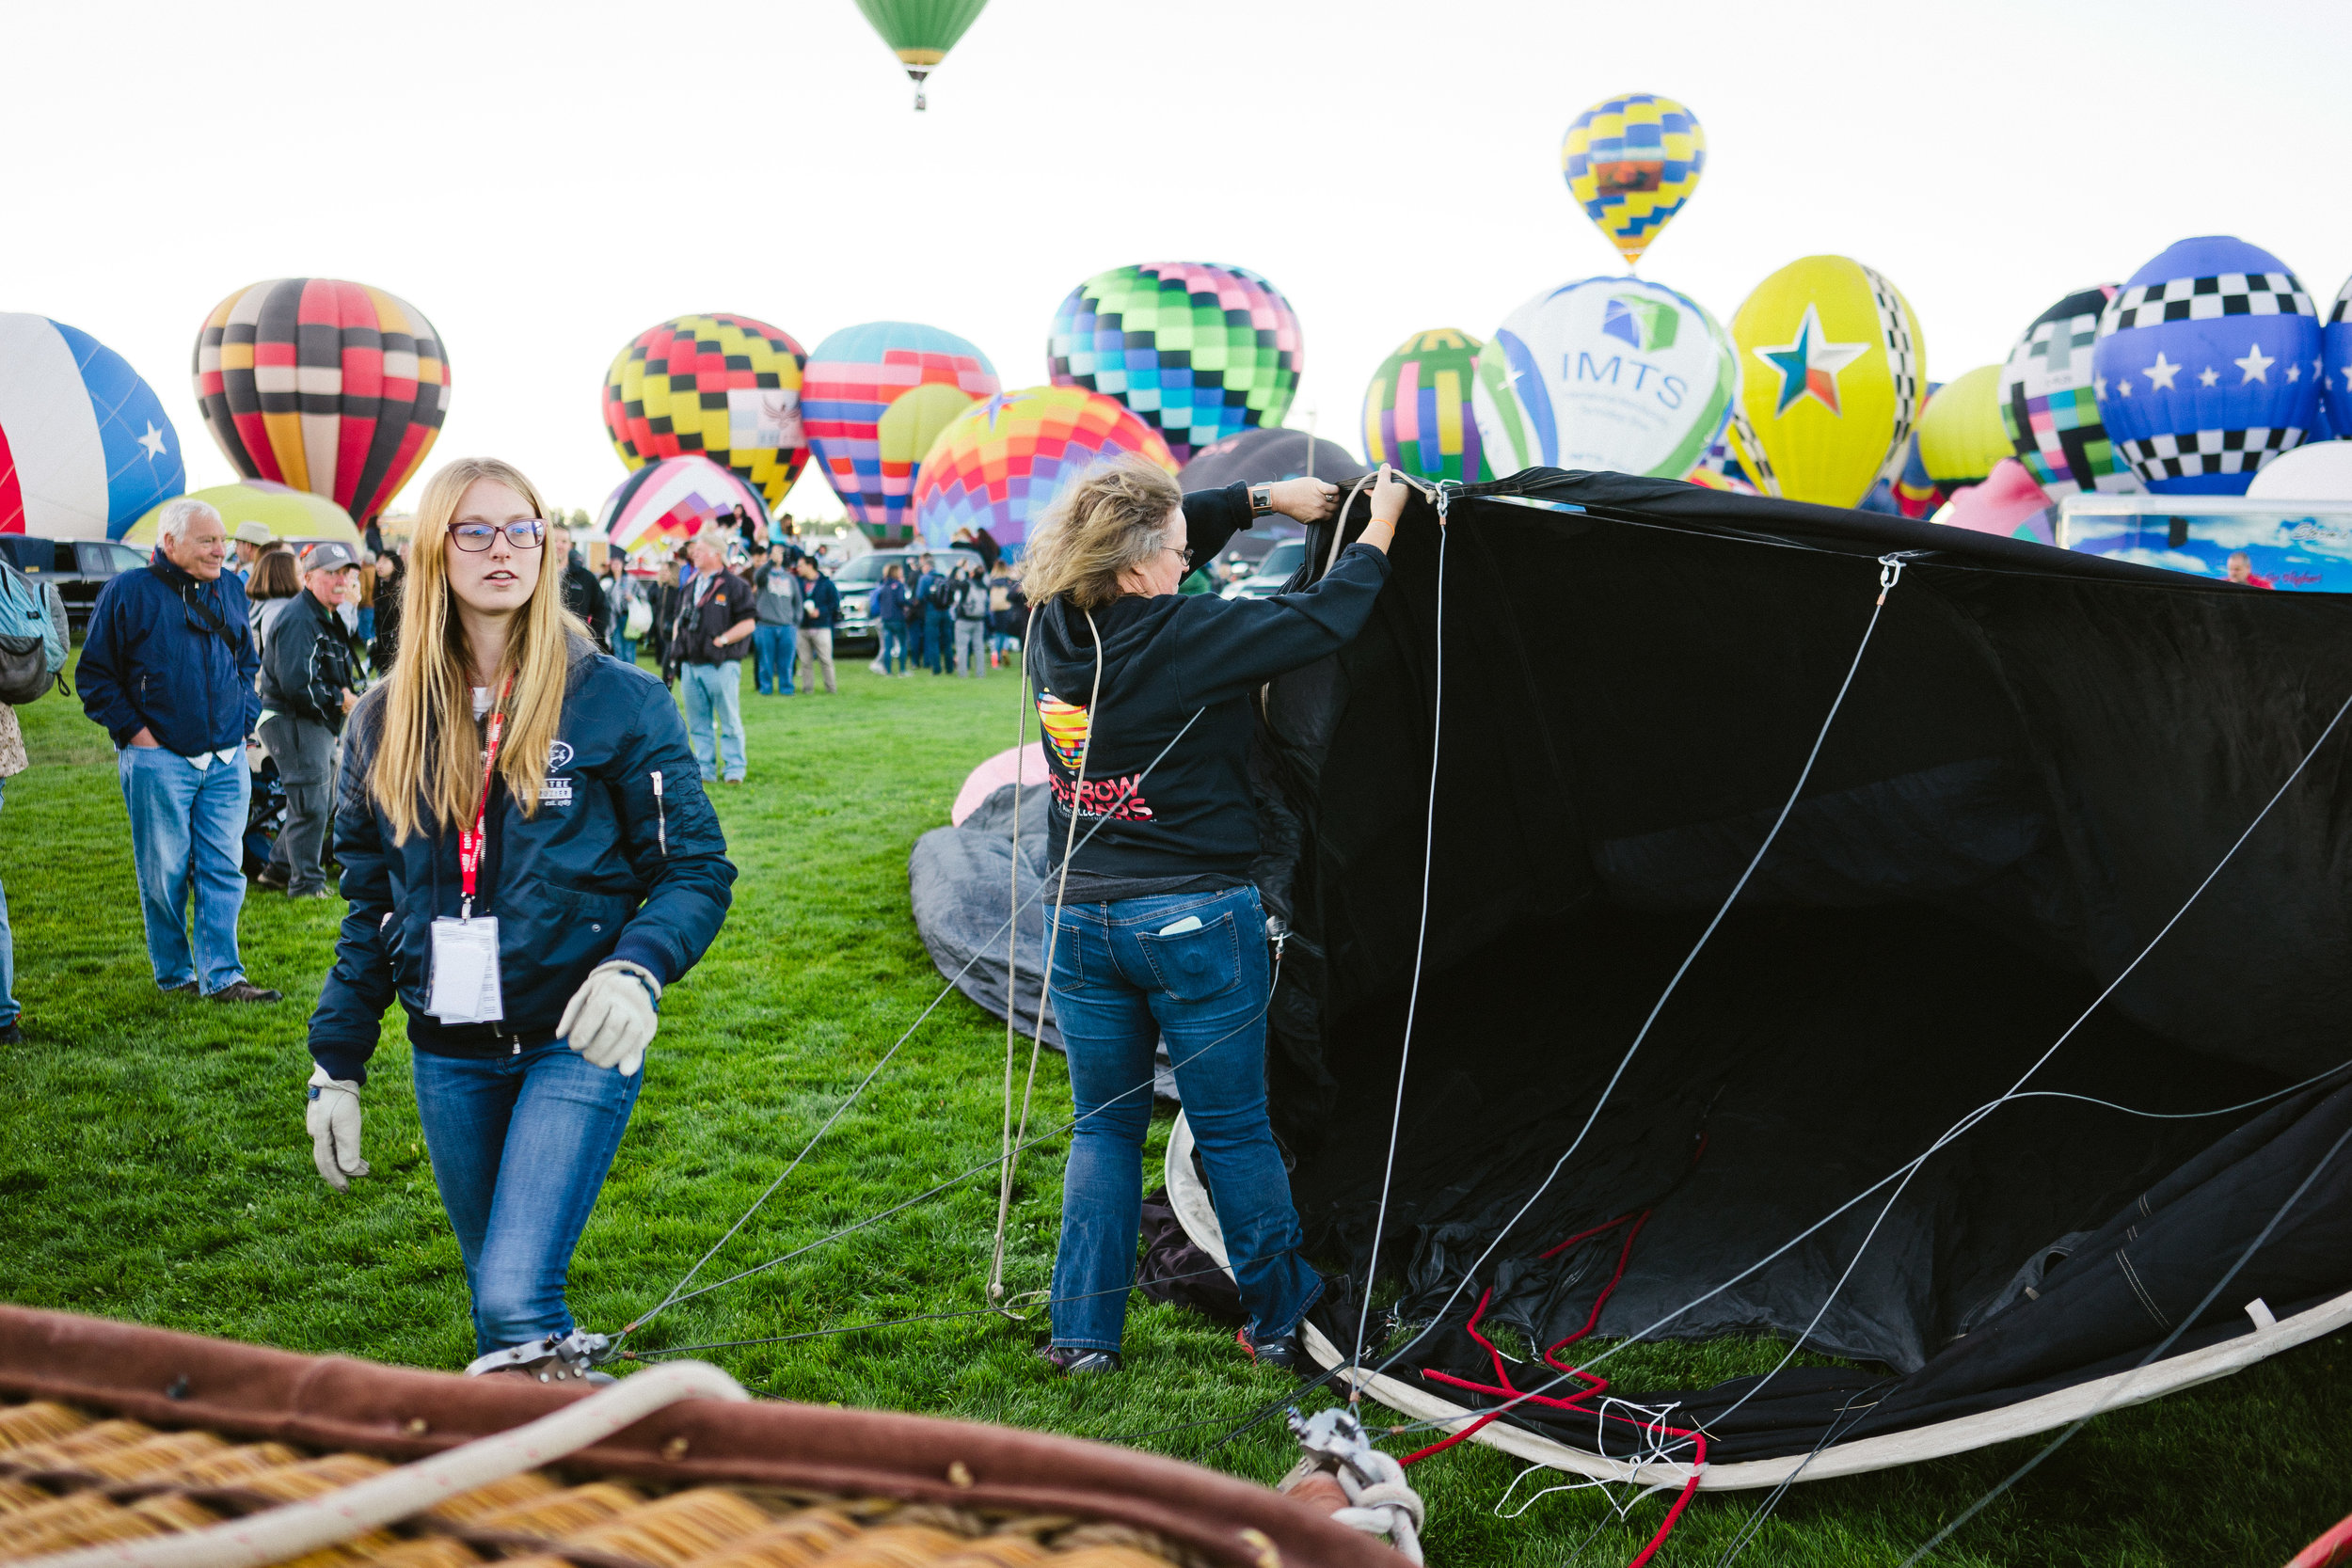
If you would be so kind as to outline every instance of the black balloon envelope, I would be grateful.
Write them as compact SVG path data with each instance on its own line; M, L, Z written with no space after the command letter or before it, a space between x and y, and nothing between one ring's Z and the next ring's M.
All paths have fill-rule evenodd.
M1307 476L1346 483L1369 471L1358 458L1332 441L1312 438L1304 431L1282 428L1251 428L1220 439L1197 451L1180 472L1180 483L1186 491L1218 488L1234 483L1258 483Z

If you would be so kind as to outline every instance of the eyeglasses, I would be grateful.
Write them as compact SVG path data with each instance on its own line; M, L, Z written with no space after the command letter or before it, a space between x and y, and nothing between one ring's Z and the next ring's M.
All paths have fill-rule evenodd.
M532 549L540 546L549 525L541 518L514 519L502 525L484 522L460 522L450 525L449 535L457 548L469 552L479 552L488 549L497 536L503 531L512 546L517 549Z
M1195 564L1192 549L1188 546L1183 547L1163 546L1163 551L1177 554L1187 571L1191 570Z

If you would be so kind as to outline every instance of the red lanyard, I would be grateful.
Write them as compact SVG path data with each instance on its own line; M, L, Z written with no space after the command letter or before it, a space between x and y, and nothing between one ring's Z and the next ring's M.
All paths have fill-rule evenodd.
M460 829L459 848L463 899L461 917L469 920L477 887L477 873L484 853L486 806L501 736L504 705L513 687L511 673L501 688L499 700L488 718L483 786L471 830Z

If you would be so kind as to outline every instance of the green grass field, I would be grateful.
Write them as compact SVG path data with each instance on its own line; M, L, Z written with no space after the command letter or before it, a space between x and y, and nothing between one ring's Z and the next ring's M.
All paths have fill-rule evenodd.
M0 1298L284 1346L454 1370L470 1356L464 1282L417 1128L399 1023L388 1025L365 1099L372 1176L338 1199L315 1178L302 1124L305 1020L329 959L340 906L252 893L242 927L250 974L288 994L278 1007L235 1009L157 993L147 966L111 745L70 700L50 697L22 712L34 768L8 784L0 835L27 1042L0 1050ZM909 918L905 863L914 837L941 823L968 767L1013 739L1014 681L881 680L845 660L839 698L745 699L753 782L718 799L739 875L730 921L700 969L669 993L643 1098L573 1271L572 1304L585 1326L612 1330L645 1309L728 1227L941 987ZM2335 1336L2220 1383L2101 1418L1938 1554L1939 1563L2276 1564L2352 1506L2340 1458L2352 1430L2352 1336ZM1128 1442L1271 1482L1295 1457L1278 1420L1216 1448L1231 1427L1285 1395L1286 1379L1248 1369L1216 1324L1137 1300L1123 1377L1059 1382L1030 1357L1031 1329L982 1316L706 1354L747 1384L787 1399L926 1412ZM720 1274L765 1260L919 1194L995 1153L1004 1028L957 996L941 1008L713 1267ZM995 1209L990 1176L672 1311L637 1338L646 1347L777 1336L981 1306ZM1592 1492L1553 1493L1509 1519L1494 1511L1518 1466L1496 1450L1467 1444L1411 1472L1431 1504L1430 1560L1444 1565L1621 1564L1649 1537L1666 1504L1651 1497L1621 1523ZM1755 1565L1896 1563L2027 1454L2029 1442L1891 1473L1795 1487L1739 1559ZM1016 1291L1046 1284L1057 1227L1060 1150L1048 1143L1023 1163L1008 1275ZM1701 1495L1659 1560L1713 1564L1751 1521L1759 1497ZM1623 1373L1760 1370L1778 1347L1746 1343L1629 1352ZM1041 1118L1068 1118L1067 1081L1051 1054L1041 1075Z

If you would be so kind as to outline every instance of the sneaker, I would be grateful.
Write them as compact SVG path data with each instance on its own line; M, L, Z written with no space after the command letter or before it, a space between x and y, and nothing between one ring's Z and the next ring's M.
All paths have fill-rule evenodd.
M1062 1375L1073 1376L1104 1374L1123 1370L1123 1359L1119 1353L1080 1347L1047 1345L1037 1352L1038 1356Z
M224 1003L275 1004L282 1000L280 991L258 987L245 979L239 979L207 994L209 1000Z
M20 1022L13 1021L5 1025L0 1025L0 1046L23 1044L24 1040L24 1036Z
M192 978L178 985L160 988L166 994L185 994L194 995L199 992L199 981Z
M297 892L291 889L287 889L287 895L290 898L297 900L323 900L333 896L329 889L322 887Z
M265 867L255 879L258 885L275 891L283 891L288 885L290 873L273 863Z
M1289 1335L1261 1342L1254 1339L1246 1324L1236 1332L1236 1342L1255 1365L1295 1371L1301 1363L1302 1354L1298 1337L1295 1331Z

